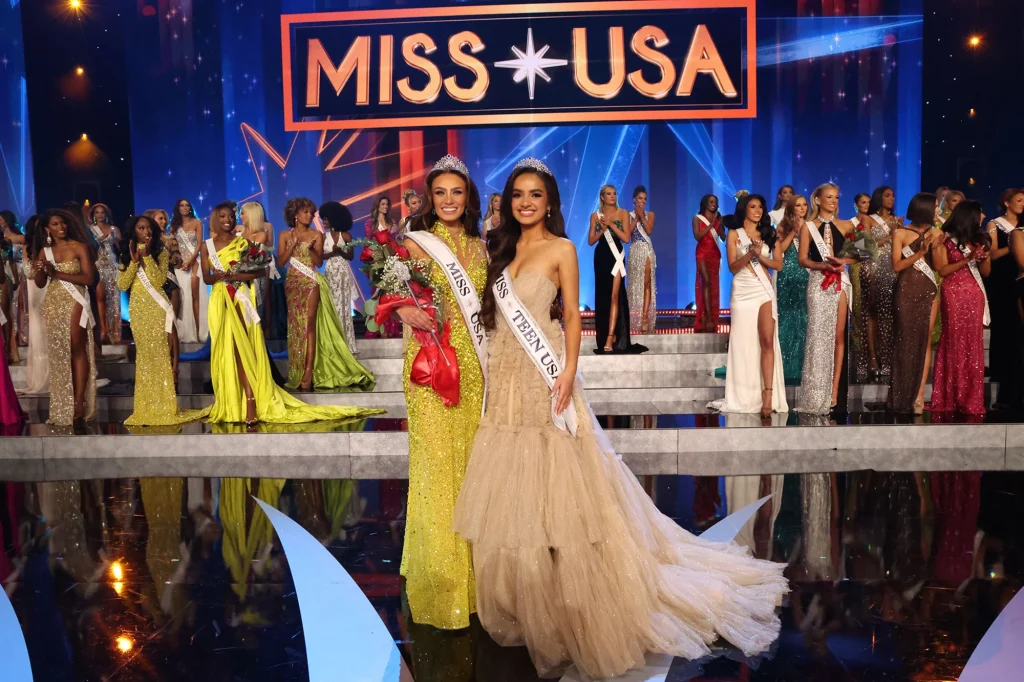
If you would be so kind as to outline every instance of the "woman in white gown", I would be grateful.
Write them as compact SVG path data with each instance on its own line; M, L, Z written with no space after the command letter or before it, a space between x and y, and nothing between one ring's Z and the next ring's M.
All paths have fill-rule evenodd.
M34 216L26 223L26 250L22 265L27 289L27 298L29 327L28 340L28 350L26 362L26 379L24 391L30 394L49 394L49 370L47 329L43 311L45 296L45 287L39 287L35 282L35 271L33 266L39 255L30 251L35 238L35 232L43 228L39 224L39 216Z
M557 184L544 163L530 158L519 162L506 184L502 204L502 226L489 241L490 263L481 317L489 331L487 401L455 511L453 528L472 544L479 621L502 646L526 645L538 672L548 677L573 664L586 676L604 678L644 665L646 652L660 652L695 659L709 654L709 645L723 636L749 656L766 650L777 636L780 623L775 609L788 589L781 565L754 559L737 544L701 541L661 514L606 439L584 398L581 382L575 381L581 338L581 320L578 307L579 275L575 244L566 239ZM565 337L557 317L564 315Z
M726 396L724 400L711 402L708 407L724 412L759 413L768 418L774 412L783 413L789 410L785 392L784 371L778 333L775 291L768 269L779 271L783 265L782 254L774 254L775 232L765 211L763 196L747 194L739 200L727 239L727 257L730 270L734 275L730 299L731 323L726 380Z
M176 203L171 222L171 232L177 241L184 262L182 268L174 271L181 290L181 316L177 321L179 340L184 343L204 343L208 336L208 320L207 309L209 298L209 289L200 278L200 251L199 246L203 241L203 226L188 199L181 199Z
M352 315L353 302L356 297L357 287L350 263L354 255L353 248L346 245L353 239L350 233L353 221L350 211L339 202L329 201L320 206L318 212L325 233L324 248L325 267L324 272L344 337L353 355L358 355Z

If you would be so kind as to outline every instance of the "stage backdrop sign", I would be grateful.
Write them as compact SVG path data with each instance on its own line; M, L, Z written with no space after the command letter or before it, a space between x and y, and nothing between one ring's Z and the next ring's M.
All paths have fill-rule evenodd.
M708 118L751 118L756 116L755 29L754 0L629 0L622 2L586 2L379 10L286 15L281 16L285 126L288 131L367 128L639 121Z

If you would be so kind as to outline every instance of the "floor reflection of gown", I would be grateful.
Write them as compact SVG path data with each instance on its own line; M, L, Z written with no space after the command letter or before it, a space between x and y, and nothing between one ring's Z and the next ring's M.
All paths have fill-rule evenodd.
M590 677L608 677L643 664L645 652L659 651L692 659L709 654L708 645L723 635L749 655L765 650L776 638L780 624L774 609L788 588L780 565L754 559L737 544L703 542L663 516L607 442L577 383L574 396L579 428L576 438L555 428L551 419L549 389L500 315L489 348L487 411L479 427L455 515L454 528L472 543L480 622L497 642L507 646L526 645L540 674L552 674L572 662ZM525 271L512 284L557 353L563 345L561 327L547 315L557 289L544 275Z
M978 526L982 474L978 472L934 472L930 474L931 495L934 506L936 529L936 548L934 560L935 579L950 587L957 587L972 575L974 559L974 544Z
M696 311L694 332L717 333L719 318L719 274L722 257L716 239L717 231L720 227L721 218L719 216L708 231L697 244L695 253L696 261L706 265L709 281L703 283L698 267L696 278ZM706 287L710 289L710 300L711 328L705 328L704 321L706 314L703 291Z
M984 328L985 294L968 267L964 267L943 279L941 287L942 295L940 303L942 332L935 360L931 412L958 412L971 415L985 415L984 376ZM956 263L965 258L959 247L946 239L945 246L949 262Z
M725 477L726 496L729 515L756 501L762 497L761 481L763 476L757 475ZM776 521L780 512L781 495L784 479L783 474L775 474L768 477L768 486L763 495L775 495L767 504L772 505L766 533L767 543L767 552L770 556ZM768 556L758 555L755 531L759 514L755 514L737 533L734 543L746 547L761 558L769 558Z
M894 300L894 337L891 378L888 399L888 408L896 412L909 413L913 411L922 378L926 356L930 351L931 330L930 326L931 310L937 291L935 284L928 276L915 267L908 267L899 273ZM918 252L924 237L920 236L910 244L911 251ZM924 257L931 267L931 251Z
M250 495L276 508L286 479L259 479L255 491L250 478L222 478L220 488L219 514L223 530L222 549L223 557L232 578L232 590L243 600L248 590L249 576L255 556L274 540L273 526L268 516L257 508L250 507ZM247 515L247 509L252 509L251 517Z
M785 379L799 381L801 377L806 339L807 317L807 291L808 271L799 265L799 238L795 238L784 256L784 264L782 270L778 273L776 282L778 302L778 334L781 351Z
M594 254L595 316L596 348L598 352L603 352L608 337L613 279L612 270L616 261L606 238L602 237L597 240ZM630 310L628 300L626 277L620 279L618 298L618 312L614 331L615 341L612 345L614 353L639 353L648 350L645 346L630 343ZM622 241L609 231L619 252L623 250ZM621 221L615 221L617 225L621 226ZM638 283L642 287L642 282Z

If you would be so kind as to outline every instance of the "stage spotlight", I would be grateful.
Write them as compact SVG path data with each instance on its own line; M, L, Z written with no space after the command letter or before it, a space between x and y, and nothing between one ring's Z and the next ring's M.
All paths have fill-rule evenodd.
M974 107L969 110L969 117L974 117L976 114Z
M76 10L81 10L83 5L82 0L68 0L68 3L71 9Z
M88 141L88 137L86 133L83 133L81 136L81 140L84 141Z
M84 75L85 71L83 67L79 66L75 70L76 75L80 76Z
M967 43L972 47L976 48L979 47L982 41L981 36L977 35L971 35Z

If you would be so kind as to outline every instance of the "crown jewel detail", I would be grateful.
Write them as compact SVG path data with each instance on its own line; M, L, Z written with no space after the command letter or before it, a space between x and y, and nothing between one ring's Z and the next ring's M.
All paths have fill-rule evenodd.
M458 158L450 154L447 154L438 160L433 169L433 170L448 171L455 171L460 173L469 178L469 171L465 164Z
M528 157L519 161L515 166L513 170L517 170L523 168L529 168L533 170L547 174L553 177L553 173L543 161L533 157Z

